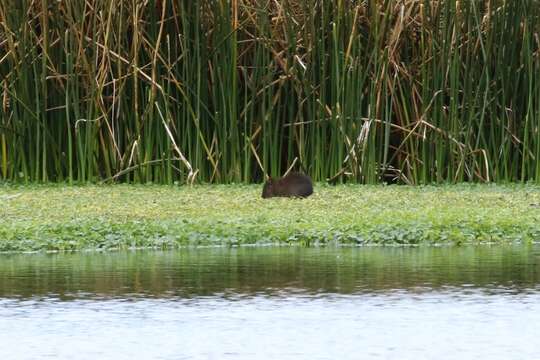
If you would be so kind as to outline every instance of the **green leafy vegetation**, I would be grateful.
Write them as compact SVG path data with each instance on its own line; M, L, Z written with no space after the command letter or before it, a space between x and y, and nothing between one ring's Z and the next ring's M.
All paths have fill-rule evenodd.
M0 251L9 251L102 249L144 247L171 248L186 246L286 244L308 246L324 245L413 244L452 244L530 242L540 241L540 187L531 185L468 185L411 187L362 185L316 186L314 195L306 199L273 198L265 201L260 197L261 187L252 185L201 185L190 187L177 187L154 185L72 186L59 185L0 186Z
M540 180L540 58L539 54L540 2L536 0L511 1L443 0L388 0L380 1L308 0L270 1L238 0L58 1L0 0L0 179L19 182L44 181L95 182L102 180L145 183L204 182L231 183L260 181L265 173L281 175L296 159L317 182L337 175L337 181L372 183L394 181L410 184Z

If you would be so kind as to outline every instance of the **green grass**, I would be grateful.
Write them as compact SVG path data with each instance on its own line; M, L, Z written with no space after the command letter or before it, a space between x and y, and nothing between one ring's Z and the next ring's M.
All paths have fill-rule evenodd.
M412 187L402 186L341 185L335 187L318 185L313 196L304 200L279 198L264 200L260 198L261 187L253 185L202 185L190 187L147 185L70 186L58 185L8 186L0 186L0 251L25 251L103 249L141 247L176 248L181 246L290 244L307 246L345 244L447 244L529 242L540 241L540 187L531 185L472 185Z

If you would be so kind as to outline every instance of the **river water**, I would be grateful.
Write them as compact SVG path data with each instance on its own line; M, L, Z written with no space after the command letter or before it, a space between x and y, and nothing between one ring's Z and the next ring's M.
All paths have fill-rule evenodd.
M58 254L0 255L0 359L387 359L540 359L540 246L388 248L382 247L346 248L217 248L165 252L153 251Z

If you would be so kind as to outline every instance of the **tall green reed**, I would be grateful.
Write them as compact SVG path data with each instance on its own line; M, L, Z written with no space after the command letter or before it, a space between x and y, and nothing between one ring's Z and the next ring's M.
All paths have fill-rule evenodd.
M177 182L251 182L284 173L291 166L308 172L317 180L375 183L385 181L415 184L436 182L487 181L540 181L540 78L539 47L540 3L536 0L515 1L433 0L304 1L210 0L178 1L169 0L63 1L0 0L0 179L12 181L110 181L170 183Z

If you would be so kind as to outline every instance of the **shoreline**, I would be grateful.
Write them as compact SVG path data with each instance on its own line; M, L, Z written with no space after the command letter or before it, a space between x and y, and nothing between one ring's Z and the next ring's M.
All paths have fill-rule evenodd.
M196 185L192 187L159 185L82 185L47 184L43 185L0 185L0 252L7 253L89 250L168 249L212 246L285 246L442 245L535 243L540 241L540 186L515 184L499 185L464 184L429 186L337 185L315 184L315 194L307 199L291 199L283 198L261 199L261 185Z

